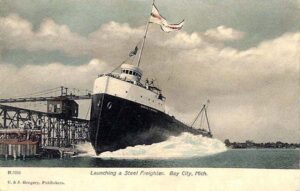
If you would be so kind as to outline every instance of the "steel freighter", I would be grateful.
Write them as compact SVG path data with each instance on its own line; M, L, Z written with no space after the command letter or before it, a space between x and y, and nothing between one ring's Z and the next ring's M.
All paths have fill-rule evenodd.
M98 76L94 83L91 107L90 128L90 140L97 154L107 151L113 151L131 146L156 143L166 140L169 136L178 135L183 132L189 132L196 135L200 135L212 137L209 125L208 130L200 129L196 129L183 123L178 120L173 116L168 115L165 110L165 98L159 88L147 80L141 81L143 73L139 66L149 25L151 23L159 24L164 32L168 32L181 29L184 23L174 24L169 24L159 13L153 2L151 15L146 27L145 34L140 48L136 47L128 56L134 56L139 52L136 64L123 63L120 67L120 73L112 73L102 74ZM208 123L205 104L199 113L204 112Z

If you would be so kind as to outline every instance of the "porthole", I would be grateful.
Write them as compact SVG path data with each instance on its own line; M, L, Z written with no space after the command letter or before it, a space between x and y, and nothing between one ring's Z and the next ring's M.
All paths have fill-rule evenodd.
M99 100L97 104L98 107L102 106L101 105L101 100Z
M112 108L112 103L110 102L107 103L107 108L110 109Z

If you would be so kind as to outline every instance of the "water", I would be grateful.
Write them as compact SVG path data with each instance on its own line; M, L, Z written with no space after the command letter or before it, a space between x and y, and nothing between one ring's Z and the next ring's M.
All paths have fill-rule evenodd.
M128 147L125 149L118 150L113 152L106 152L102 153L97 157L92 147L89 143L83 145L79 145L77 148L82 151L87 152L78 156L80 157L85 156L96 157L104 159L166 159L172 159L187 158L204 156L218 153L226 151L227 149L223 142L216 139L208 138L201 135L195 135L188 133L182 133L179 137L172 136L167 140L163 142L150 145L139 145L132 147Z
M96 156L90 144L85 144L78 147L80 150L86 152L76 157L61 159L41 159L11 160L0 159L0 166L5 167L132 167L143 167L147 168L156 167L188 167L219 168L254 168L277 169L299 169L300 150L296 149L226 149L225 145L219 140L184 133L179 137L172 137L168 140L164 142L151 145L143 145L127 148L119 151L102 153L100 156Z

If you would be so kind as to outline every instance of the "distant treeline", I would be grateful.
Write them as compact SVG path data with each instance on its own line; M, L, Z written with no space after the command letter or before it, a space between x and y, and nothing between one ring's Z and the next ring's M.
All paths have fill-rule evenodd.
M229 139L226 139L224 142L227 147L236 148L300 148L300 143L286 143L278 141L276 142L258 143L253 142L255 141L251 141L247 140L246 142L230 142Z

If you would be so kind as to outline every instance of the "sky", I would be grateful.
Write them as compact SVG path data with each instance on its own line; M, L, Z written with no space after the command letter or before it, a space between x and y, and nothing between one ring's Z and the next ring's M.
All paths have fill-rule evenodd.
M187 123L191 122L206 100L210 100L208 112L211 125L214 136L222 140L228 138L233 141L253 140L259 142L277 141L300 142L299 84L300 0L225 0L221 1L215 0L156 0L156 4L161 14L172 24L185 19L184 28L177 32L165 33L155 24L150 25L141 64L145 78L155 78L167 99L167 110L179 119ZM0 0L0 98L16 97L63 85L72 88L92 90L93 82L98 74L111 71L127 58L128 54L142 38L144 30L151 8L151 0L112 0L102 1L90 0L86 1L74 0L63 1L59 0L45 0L41 1L27 0ZM89 100L81 103L81 117L88 112Z

